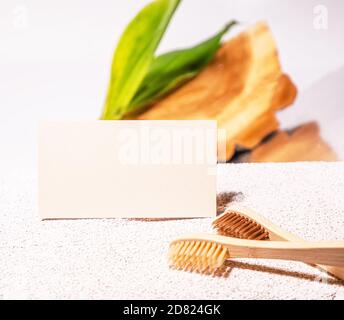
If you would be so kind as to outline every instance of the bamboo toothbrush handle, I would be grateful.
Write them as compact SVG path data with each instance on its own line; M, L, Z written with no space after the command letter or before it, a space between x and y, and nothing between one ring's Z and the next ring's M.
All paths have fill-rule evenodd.
M300 242L307 243L309 242L300 237L296 235L286 231L274 224L269 220L257 213L252 210L246 208L234 207L234 206L228 209L241 214L245 214L249 218L254 220L268 229L271 242L272 241L283 241ZM335 266L326 265L318 264L314 266L316 266L326 271L340 279L344 280L344 268ZM314 262L310 264L314 265L314 263Z
M270 237L272 241L286 241L297 242L308 243L308 241L294 234L285 231L277 226L273 225L268 220L268 224L270 228ZM340 267L332 265L319 264L319 263L312 262L311 264L331 274L340 279L344 280L344 267Z
M274 240L283 241L293 241L305 243L308 243L308 241L296 235L286 232L285 231L281 229L280 232L275 232L277 233L273 234L271 238ZM322 269L340 279L344 280L344 267L333 266L333 265L316 264L313 262L311 264Z
M322 264L340 267L344 267L344 242L327 242L313 243L293 242L295 243L287 242L265 242L261 244L254 240L251 244L249 243L245 246L236 246L232 244L228 246L231 257L244 258L253 258L276 259L300 261L314 264Z

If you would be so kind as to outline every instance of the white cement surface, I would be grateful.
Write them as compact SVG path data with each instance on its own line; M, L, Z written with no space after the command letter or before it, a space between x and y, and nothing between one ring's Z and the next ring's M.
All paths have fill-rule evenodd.
M231 264L232 268L227 278L215 278L168 269L166 258L169 241L180 235L191 232L211 232L211 219L184 220L160 222L142 222L117 219L109 220L40 221L37 214L36 199L37 194L35 178L31 176L8 174L0 178L0 299L20 298L39 299L92 299L96 298L137 299L329 299L344 299L344 285L316 269L302 263L279 261L243 260ZM344 240L344 163L298 163L294 164L225 165L218 166L218 190L243 193L237 200L238 204L253 208L284 228L309 240Z

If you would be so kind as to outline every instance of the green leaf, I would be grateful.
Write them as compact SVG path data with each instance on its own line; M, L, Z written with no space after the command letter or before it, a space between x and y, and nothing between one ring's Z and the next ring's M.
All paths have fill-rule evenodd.
M132 105L128 109L129 113L135 112L156 101L176 88L184 84L188 81L195 77L199 72L191 71L187 73L183 73L172 78L162 78L158 85L153 85L145 86L139 93L135 98Z
M155 0L142 9L127 27L122 36L117 47L113 60L110 83L106 101L102 117L103 120L120 119L126 113L128 106L135 95L147 73L153 61L155 52L166 30L171 19L181 0Z
M207 40L191 48L175 51L161 55L154 60L148 74L143 81L139 90L136 94L129 108L130 111L134 111L152 103L198 74L213 58L220 46L222 37L227 33L229 29L238 22L232 21L214 36Z

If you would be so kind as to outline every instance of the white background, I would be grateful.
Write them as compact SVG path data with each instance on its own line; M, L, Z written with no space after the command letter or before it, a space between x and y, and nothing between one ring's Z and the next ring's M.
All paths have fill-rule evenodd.
M30 170L35 168L36 160L36 142L38 121L44 119L96 119L100 114L105 94L113 51L124 27L142 6L149 1L139 0L132 1L116 0L0 0L0 172ZM272 29L277 41L283 67L293 78L301 92L305 92L320 80L344 66L344 1L338 0L278 0L184 0L177 13L164 39L159 51L191 45L213 34L228 21L234 18L248 24L261 20L267 20ZM314 8L320 4L325 5L328 10L328 30L318 30L314 28ZM341 93L344 85L340 84L336 92ZM341 122L344 117L337 117ZM343 107L337 103L335 107Z

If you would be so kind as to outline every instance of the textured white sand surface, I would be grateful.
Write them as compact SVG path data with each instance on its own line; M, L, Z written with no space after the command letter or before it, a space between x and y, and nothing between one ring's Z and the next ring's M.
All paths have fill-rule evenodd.
M344 287L343 283L310 266L296 262L257 260L243 260L230 262L228 278L217 278L168 269L166 259L169 241L176 237L189 232L211 232L211 219L205 219L153 222L128 221L123 219L103 220L41 221L37 215L36 198L36 178L21 175L8 175L0 179L0 298L61 299L104 299L231 299L344 299ZM299 164L218 165L218 190L240 193L235 203L254 209L285 229L309 240L344 240L344 163L297 163Z

